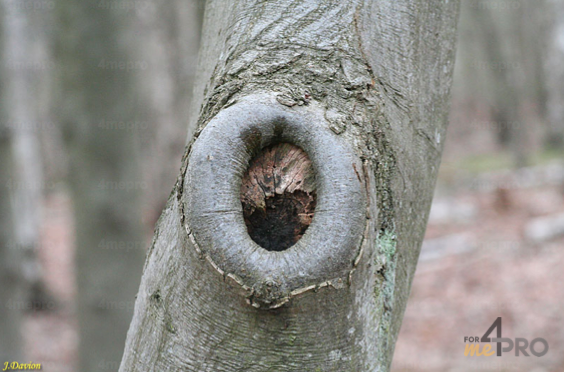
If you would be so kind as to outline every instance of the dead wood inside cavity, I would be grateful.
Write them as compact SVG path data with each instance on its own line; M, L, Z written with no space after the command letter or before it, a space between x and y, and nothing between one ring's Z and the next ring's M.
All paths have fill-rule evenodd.
M265 148L251 160L250 165L242 180L241 198L245 223L250 237L262 247L270 251L282 251L294 245L303 235L312 221L316 204L315 174L310 160L305 151L294 145L287 143L280 143Z

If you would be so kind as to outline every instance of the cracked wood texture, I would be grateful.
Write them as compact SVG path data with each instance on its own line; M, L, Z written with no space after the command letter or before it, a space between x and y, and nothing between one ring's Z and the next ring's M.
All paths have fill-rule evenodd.
M229 372L236 371L356 372L389 370L392 357L425 229L444 140L454 59L458 0L317 0L241 1L211 0L207 2L188 143L179 180L157 225L153 243L148 253L120 371L164 371L169 370ZM327 130L351 144L363 165L354 170L365 187L369 204L366 212L367 224L362 243L362 255L357 258L347 284L306 292L276 310L257 310L248 305L235 284L225 280L197 251L189 235L190 226L185 226L183 185L191 147L210 120L223 110L251 95L263 95L289 110L314 113L324 118Z
M316 205L315 177L309 157L301 148L287 143L282 143L265 148L252 160L248 170L243 177L241 192L244 219L250 236L256 243L267 250L280 251L287 249L298 241L303 235L311 223Z

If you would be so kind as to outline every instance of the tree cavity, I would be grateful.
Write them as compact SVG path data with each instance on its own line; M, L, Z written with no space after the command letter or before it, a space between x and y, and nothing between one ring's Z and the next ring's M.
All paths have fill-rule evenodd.
M242 178L241 195L244 220L250 237L259 245L269 251L284 251L296 243L306 231L312 220L316 204L316 193L315 176L311 161L305 151L294 145L287 143L280 143L263 148L251 161L248 169Z

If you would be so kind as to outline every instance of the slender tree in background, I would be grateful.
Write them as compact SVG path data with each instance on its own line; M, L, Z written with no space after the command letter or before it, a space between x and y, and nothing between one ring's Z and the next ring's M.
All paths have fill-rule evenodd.
M259 1L237 2L214 0L207 3L189 140L178 182L158 223L148 256L120 371L186 370L191 371L388 371L422 240L445 136L449 92L451 84L458 5L457 1Z
M552 49L554 59L551 58L550 45L556 34L554 24L557 18L557 0L551 6L551 1L540 0L536 2L521 0L510 1L500 0L469 0L462 3L459 30L458 53L453 91L453 101L452 120L456 121L454 133L468 133L468 144L473 143L472 139L484 134L482 130L484 124L488 125L499 148L511 156L513 165L519 167L535 161L534 154L540 152L545 145L559 136L551 134L549 115L549 102L559 102L554 87L561 85L557 83L559 74L557 49ZM482 152L492 151L491 146L482 139L476 144Z
M534 120L541 123L545 122L547 117L547 102L549 94L547 77L544 72L545 62L547 56L549 44L549 35L553 26L550 20L550 6L548 0L541 0L533 2L523 0L517 3L521 5L518 9L515 29L519 30L520 49L523 63L523 77L525 81L525 95L533 107Z
M17 360L22 357L21 314L22 295L21 252L14 248L13 221L12 216L10 184L12 175L13 165L9 130L4 126L3 119L0 125L0 242L0 335L0 358L4 361Z
M0 361L10 361L22 357L21 312L17 305L22 299L21 255L18 250L14 248L13 222L11 203L11 190L10 186L13 175L13 163L11 143L11 131L6 114L6 102L2 101L0 105L1 109L0 122L0 335ZM1 69L0 90L3 94L7 91L6 76L6 66L2 64ZM4 29L0 27L0 60L5 61L4 37ZM5 9L1 6L0 13L2 20L5 15Z
M548 35L548 45L546 57L545 69L546 79L548 87L547 118L548 123L547 144L556 149L562 150L564 147L564 105L561 103L564 102L564 64L561 62L564 61L564 4L562 1L550 0L546 8L549 15L549 21L551 25Z
M497 126L498 138L499 143L511 150L516 166L524 166L527 162L527 149L524 145L525 135L525 123L521 109L523 104L525 82L523 72L522 45L519 45L521 19L517 23L515 14L521 6L520 1L515 1L516 8L505 12L504 17L495 17L499 3L482 0L473 0L468 8L473 12L473 25L481 25L479 32L484 50L485 60L484 66L490 74L488 74L487 86L490 91L488 95L491 100L492 118ZM503 23L513 27L515 32L503 33L508 27L503 28ZM510 43L510 47L505 46Z
M0 361L20 360L25 356L22 352L21 317L24 310L52 308L43 281L41 265L37 254L40 243L40 223L44 185L40 143L38 135L44 120L40 115L42 105L39 92L44 85L40 77L45 76L49 66L46 61L36 58L46 47L43 37L38 37L41 22L34 18L37 9L9 0L2 0L0 4L2 25L0 37L1 50L0 89L2 96L0 122L0 178L0 214L2 219L0 237L0 342Z
M14 162L11 177L5 185L11 189L12 215L14 219L13 226L13 239L10 243L13 248L20 250L21 262L20 268L22 276L25 280L25 299L30 302L46 300L42 276L42 270L37 253L39 247L40 223L42 204L42 192L44 188L44 181L38 134L39 124L37 99L38 76L46 66L35 61L33 35L37 28L32 26L30 10L12 1L4 0L2 5L4 9L4 46L3 67L4 89L3 93L5 129L10 132L10 141L13 154L11 158ZM36 303L37 308L41 308L40 303Z
M70 176L76 227L76 257L77 293L80 346L79 371L94 371L117 368L121 357L128 324L132 315L132 305L141 274L145 246L142 232L139 196L143 186L139 175L137 141L140 102L135 92L136 73L143 72L144 61L137 60L131 50L137 44L130 26L133 14L130 4L125 1L92 2L59 0L56 4L57 14L57 46L55 57L59 70L59 91L58 113L70 155Z

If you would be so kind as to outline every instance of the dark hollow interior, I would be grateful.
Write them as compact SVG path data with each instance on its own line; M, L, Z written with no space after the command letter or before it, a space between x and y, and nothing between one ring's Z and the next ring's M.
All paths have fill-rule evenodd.
M243 180L241 191L241 197L244 219L250 237L263 248L270 251L284 251L293 245L303 236L311 222L316 204L316 196L311 179L313 177L311 163L304 151L298 147L284 143L265 148L252 160Z
M282 251L292 246L300 239L310 225L305 223L300 218L300 214L304 213L308 204L309 196L300 190L292 193L277 194L266 199L266 209L257 209L245 217L245 221L249 234L254 241L262 247L270 251Z

